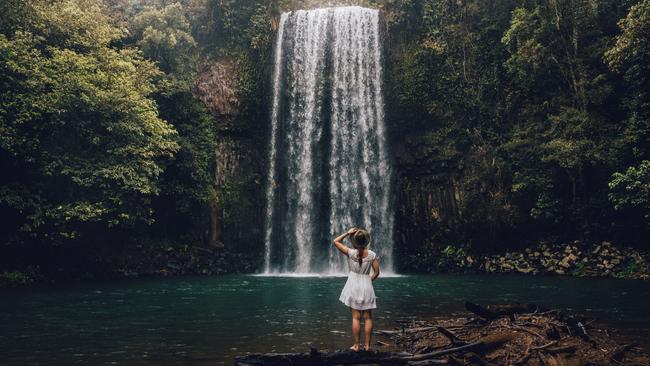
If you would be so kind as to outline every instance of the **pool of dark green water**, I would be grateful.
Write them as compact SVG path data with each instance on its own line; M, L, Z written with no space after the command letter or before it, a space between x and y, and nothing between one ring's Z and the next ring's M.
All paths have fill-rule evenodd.
M234 355L272 351L306 351L310 345L331 349L347 347L351 342L349 331L349 310L337 300L346 279L342 277L272 277L234 275L217 277L189 277L174 279L152 279L77 285L43 289L23 289L0 292L0 365L208 365L231 364ZM582 313L618 330L622 334L644 340L650 338L650 316L648 310L650 287L648 282L601 279L492 275L414 275L379 279L374 283L379 305L374 314L376 329L391 328L397 320L462 314L465 300L483 303L525 302Z

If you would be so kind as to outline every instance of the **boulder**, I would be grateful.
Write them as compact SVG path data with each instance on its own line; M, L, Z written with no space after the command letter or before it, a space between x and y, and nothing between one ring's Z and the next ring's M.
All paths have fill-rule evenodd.
M529 273L534 271L534 269L532 268L528 268L516 267L517 272L524 273Z
M566 257L558 264L562 267L566 269L568 269L570 266L570 264L568 260L567 261L567 257Z

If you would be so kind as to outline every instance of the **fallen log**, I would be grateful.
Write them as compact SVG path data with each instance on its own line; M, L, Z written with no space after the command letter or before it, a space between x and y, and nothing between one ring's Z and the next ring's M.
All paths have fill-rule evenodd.
M555 345L558 343L557 339L546 344L539 346L530 348L533 350L541 350Z
M484 352L502 345L510 341L514 338L514 334L505 332L486 336L478 341L461 346L456 347L433 352L405 357L406 360L415 361L438 357L463 351L477 351Z
M340 350L332 352L320 352L312 348L311 352L299 353L277 353L255 354L235 357L235 365L240 366L252 366L256 365L273 366L289 365L298 366L323 365L358 364L364 364L373 363L383 365L407 365L408 361L405 357L411 354L383 352L368 352L364 351Z
M438 332L448 338L453 345L463 345L467 343L458 338L454 333L444 327L440 326L437 326L437 328Z
M391 335L395 334L416 333L430 330L434 330L438 328L435 326L431 326L429 327L428 327L405 328L400 330L377 330L376 333L380 334Z
M577 349L575 346L560 346L562 347L548 348L544 349L543 351L550 354L569 353L575 353Z
M421 366L440 365L450 365L450 364L449 360L441 359L428 359L430 360L416 361L412 361L408 362L408 366Z
M539 338L544 339L544 337L538 333L534 331L521 326L515 325L513 325L509 327L516 330L518 330L523 331L533 335Z
M447 360L433 360L439 357L456 353L469 351L482 352L498 347L512 340L514 336L510 333L498 333L493 335L489 335L475 342L461 346L424 354L414 355L403 353L353 351L351 350L328 352L320 352L313 348L310 353L278 353L256 354L235 357L235 364L239 366L251 366L258 365L271 366L291 364L295 366L353 364L362 364L373 363L383 365L414 365L437 364L446 364Z

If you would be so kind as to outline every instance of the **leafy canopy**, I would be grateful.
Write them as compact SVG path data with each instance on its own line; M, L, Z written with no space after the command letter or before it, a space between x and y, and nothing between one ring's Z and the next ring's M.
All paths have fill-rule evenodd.
M0 153L14 168L13 174L1 182L0 203L20 213L21 232L50 237L77 237L86 227L84 222L110 226L150 220L146 202L159 192L157 182L162 170L161 162L175 153L178 148L173 127L159 117L156 104L149 96L156 90L155 81L161 74L153 63L142 58L138 50L112 46L125 35L125 31L112 25L101 2L93 0L32 1L30 22L8 34L0 34L0 84Z

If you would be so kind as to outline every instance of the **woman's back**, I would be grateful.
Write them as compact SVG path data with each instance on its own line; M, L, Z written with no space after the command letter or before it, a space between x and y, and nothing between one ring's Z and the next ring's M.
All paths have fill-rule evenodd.
M369 275L372 267L373 260L377 258L377 254L371 250L367 250L367 256L362 258L362 262L359 266L359 255L362 255L359 250L355 249L349 249L348 254L348 260L349 270L355 273Z

